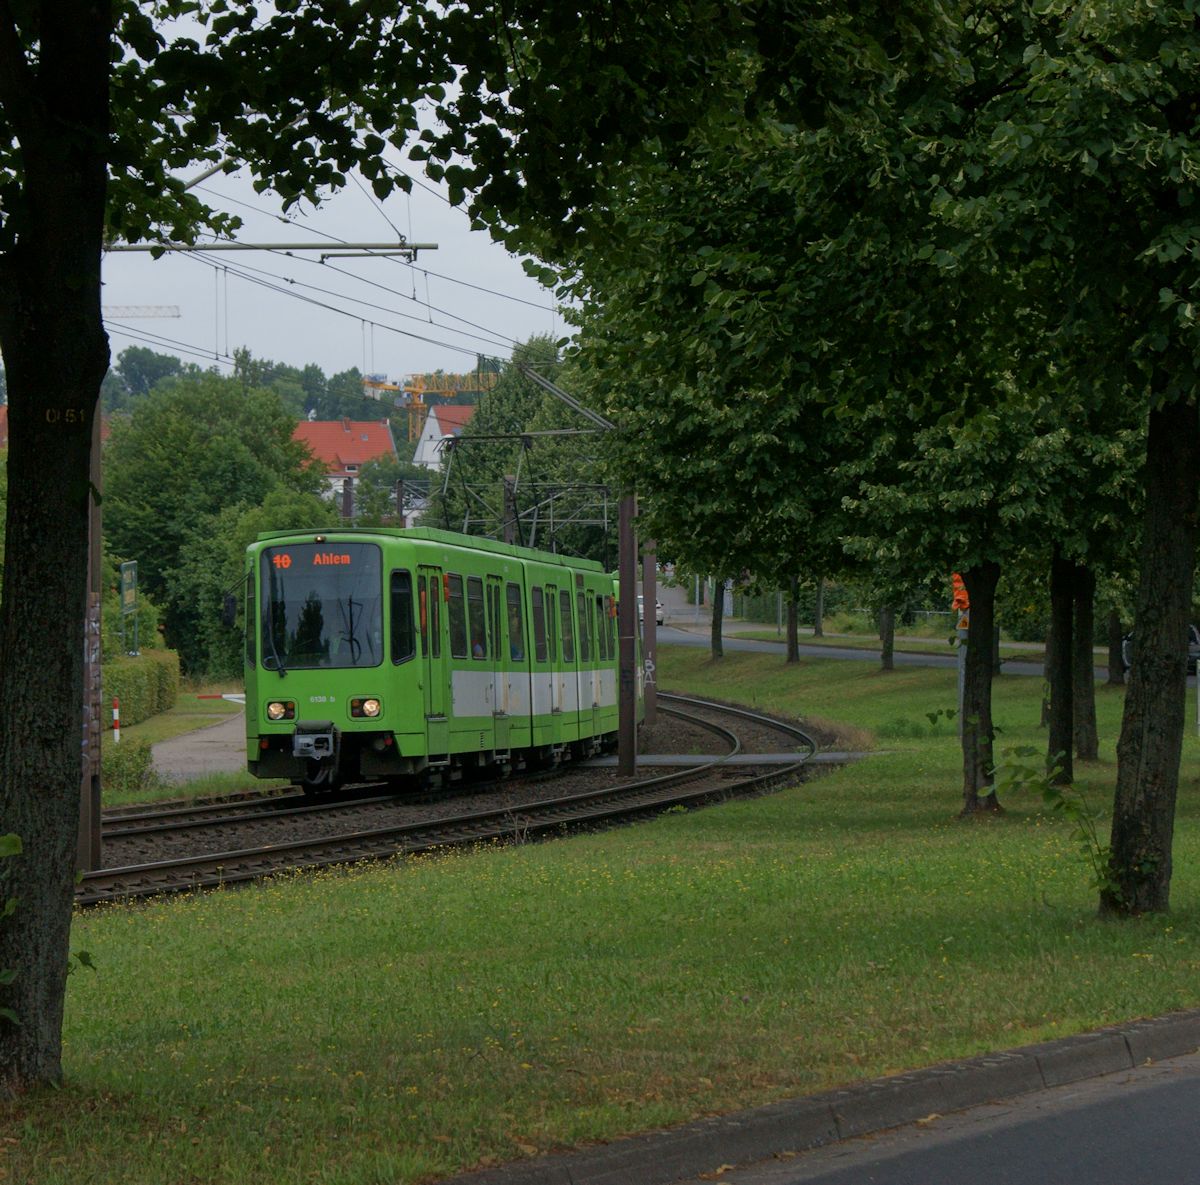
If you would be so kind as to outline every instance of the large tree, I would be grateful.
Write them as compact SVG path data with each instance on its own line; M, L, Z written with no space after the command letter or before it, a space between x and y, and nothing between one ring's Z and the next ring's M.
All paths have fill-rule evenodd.
M107 239L193 238L202 227L230 231L235 221L208 211L176 171L215 161L246 165L286 202L318 198L357 166L380 198L409 181L385 162L384 149L422 138L421 155L459 201L467 184L481 190L476 216L508 220L543 218L549 239L579 234L591 201L610 180L611 163L664 130L688 125L709 102L708 77L737 44L754 46L753 11L708 0L681 0L624 14L523 0L498 11L485 0L397 8L390 0L288 0L271 6L215 0L164 0L145 7L129 0L25 0L0 4L0 337L10 402L10 498L7 517L8 573L0 615L0 823L24 840L24 855L5 864L3 891L21 904L0 926L0 965L19 971L0 999L21 1021L0 1027L0 1090L16 1090L61 1076L60 1039L81 770L82 629L85 615L88 523L93 496L89 465L98 393L110 358L100 313L100 260ZM437 122L420 130L419 108L434 105Z
M934 414L963 424L980 411L977 386L964 380L964 362L984 354L1005 364L1011 393L991 410L1019 415L1031 395L1050 390L1097 393L1143 417L1147 444L1146 513L1135 661L1120 746L1110 885L1102 894L1101 909L1124 914L1168 907L1171 831L1182 731L1185 647L1196 531L1197 361L1200 356L1194 269L1200 234L1193 215L1195 160L1200 157L1200 53L1190 7L1100 3L991 5L968 3L949 11L936 57L897 51L878 75L884 84L844 93L835 116L822 123L784 87L757 111L791 149L792 174L778 166L769 188L745 204L738 235L711 241L711 230L745 194L736 184L701 210L685 194L699 155L696 147L640 165L633 184L660 186L668 169L683 177L678 208L664 215L692 237L684 252L702 299L695 319L670 327L717 377L756 364L777 379L803 361L824 396L847 413L889 384L898 416ZM757 290L752 262L779 226L790 236L780 258L793 260L791 282ZM630 271L654 274L664 262L649 252L638 262L646 219L638 219L609 245ZM751 136L734 140L706 127L709 155L724 160L764 141ZM646 353L672 347L663 328L645 335ZM786 192L796 200L767 214L764 198ZM585 272L592 265L586 246L571 256ZM740 389L727 381L713 386L724 399Z

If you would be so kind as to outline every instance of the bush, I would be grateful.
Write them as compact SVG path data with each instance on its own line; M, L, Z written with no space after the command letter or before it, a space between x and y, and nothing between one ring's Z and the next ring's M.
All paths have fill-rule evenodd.
M102 754L101 767L101 779L106 793L133 793L150 789L157 784L158 779L153 767L151 744L145 741L126 741L106 746Z
M152 650L135 657L120 657L104 662L102 678L102 705L108 705L114 697L119 700L122 723L130 726L174 707L179 689L179 661L176 652L164 650Z

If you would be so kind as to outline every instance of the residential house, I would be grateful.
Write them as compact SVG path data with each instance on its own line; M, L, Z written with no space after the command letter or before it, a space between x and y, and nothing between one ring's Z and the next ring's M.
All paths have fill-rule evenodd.
M444 441L459 435L475 413L475 405L440 404L429 407L427 416L414 452L414 463L432 470L440 470L445 456Z
M294 429L293 438L306 444L316 460L324 469L330 497L340 497L347 479L355 480L363 465L370 461L381 459L399 460L389 421L354 421L343 419L339 421L301 421Z

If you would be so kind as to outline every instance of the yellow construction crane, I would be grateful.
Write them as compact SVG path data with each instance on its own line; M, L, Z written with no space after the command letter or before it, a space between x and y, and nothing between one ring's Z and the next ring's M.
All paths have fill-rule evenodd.
M364 393L374 399L382 399L384 391L394 393L394 404L398 411L407 411L407 435L410 442L418 441L428 408L425 398L427 394L452 396L464 393L480 393L493 389L499 376L496 372L478 371L457 374L435 373L409 375L400 383L391 383L382 375L367 375L362 381Z

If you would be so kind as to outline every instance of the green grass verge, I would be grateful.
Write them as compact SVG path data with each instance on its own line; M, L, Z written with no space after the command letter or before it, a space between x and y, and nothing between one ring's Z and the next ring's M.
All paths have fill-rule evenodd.
M840 634L818 637L802 632L799 639L801 645L861 650L879 653L880 642L877 636ZM949 634L936 639L905 636L896 640L895 647L896 652L952 656L954 652L948 641ZM1043 650L1026 644L1001 642L1001 658L1008 661L1043 662ZM773 629L741 629L726 635L726 639L739 638L785 643L786 636Z
M0 1106L0 1164L10 1179L60 1185L82 1181L243 1183L400 1184L883 1074L1196 1004L1200 949L1200 747L1189 737L1178 813L1172 916L1102 924L1068 822L1044 815L1032 795L1010 797L1005 817L977 825L957 822L960 759L952 721L954 671L906 670L884 676L871 664L811 660L790 668L772 655L733 654L714 666L698 650L664 648L659 657L663 685L846 722L877 737L879 751L855 766L779 794L566 841L420 859L343 872L288 877L252 888L90 913L77 919L72 944L91 953L98 969L71 976L66 1023L66 1087ZM1037 722L1040 681L1010 677L995 685L1002 744L1045 744ZM1119 692L1099 695L1106 758L1082 772L1100 806L1111 792Z

